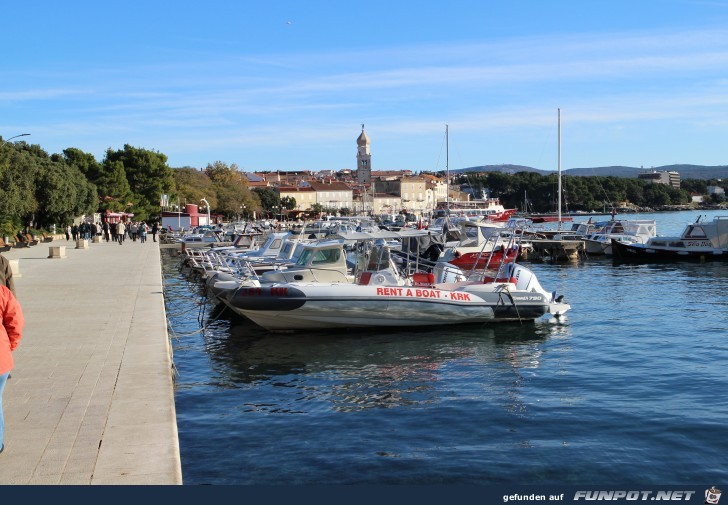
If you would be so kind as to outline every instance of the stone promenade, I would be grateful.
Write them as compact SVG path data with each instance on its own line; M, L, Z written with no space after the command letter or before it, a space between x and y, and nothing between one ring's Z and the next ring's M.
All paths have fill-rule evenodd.
M87 248L76 248L76 243L64 238L26 248L16 248L2 254L10 260L18 260L14 285L26 319L23 339L14 354L15 364L4 393L5 450L0 456L0 484L182 484L182 478L174 399L171 347L167 334L159 249L156 242L89 243ZM51 247L65 246L65 258L49 258Z

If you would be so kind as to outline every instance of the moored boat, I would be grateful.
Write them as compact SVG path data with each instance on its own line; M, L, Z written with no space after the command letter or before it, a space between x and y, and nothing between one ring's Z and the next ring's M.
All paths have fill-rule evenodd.
M491 265L496 265L502 261L515 261L522 248L530 248L529 244L522 241L517 235L518 231L514 228L507 228L505 223L460 221L461 234L465 237L457 243L446 246L439 257L439 261L445 261L462 269L484 269Z
M585 245L587 254L592 255L613 255L612 240L624 243L638 244L645 243L650 239L656 236L656 222L653 220L611 220L605 223L604 222L602 227L591 234L586 236L582 239Z
M226 292L226 304L236 312L269 330L289 330L343 328L407 327L534 320L548 314L560 318L570 307L560 297L543 289L532 271L515 263L501 264L494 277L477 279L453 272L452 265L447 271L447 277L438 278L432 273L404 277L399 275L386 246L377 245L371 251L365 269L357 275L357 283L309 282L288 282L240 288Z
M679 236L671 237L653 237L643 244L631 244L613 240L612 245L613 256L616 261L645 263L654 262L687 261L728 261L728 216L716 216L712 222L701 222L700 217L693 223L688 224Z

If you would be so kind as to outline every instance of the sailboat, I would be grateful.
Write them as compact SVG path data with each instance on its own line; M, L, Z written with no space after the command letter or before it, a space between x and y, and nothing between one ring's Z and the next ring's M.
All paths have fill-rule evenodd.
M561 111L559 107L558 112L558 156L557 165L558 169L557 208L557 214L542 214L532 215L529 217L533 223L557 222L559 231L561 228L561 223L569 221L567 222L574 221L572 217L562 215L562 185L561 162Z

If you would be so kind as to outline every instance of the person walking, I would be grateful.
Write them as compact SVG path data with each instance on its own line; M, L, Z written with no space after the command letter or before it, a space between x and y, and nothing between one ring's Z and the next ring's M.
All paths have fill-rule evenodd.
M146 223L143 221L139 224L138 231L138 232L141 243L145 243L147 238L147 227Z
M70 225L67 225L65 231L66 239L68 242L71 238L71 236L72 230Z
M153 242L156 242L156 236L159 230L158 223L155 221L152 226L151 231L152 236L153 238Z
M24 319L20 305L14 295L5 285L0 286L0 315L2 318L2 322L0 326L0 453L4 452L4 420L2 406L2 397L6 383L14 364L11 352L16 349L22 337L22 333L24 325Z
M120 246L121 245L122 245L124 241L126 228L124 222L120 221L117 225L117 234Z
M15 296L15 292L12 269L10 265L9 260L4 256L0 253L0 285L6 286Z

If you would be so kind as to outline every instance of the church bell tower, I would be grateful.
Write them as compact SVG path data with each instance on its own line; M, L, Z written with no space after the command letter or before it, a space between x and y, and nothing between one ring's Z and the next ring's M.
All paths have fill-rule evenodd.
M371 165L370 140L364 131L364 124L362 124L362 131L357 140L357 182L361 184L371 184Z

